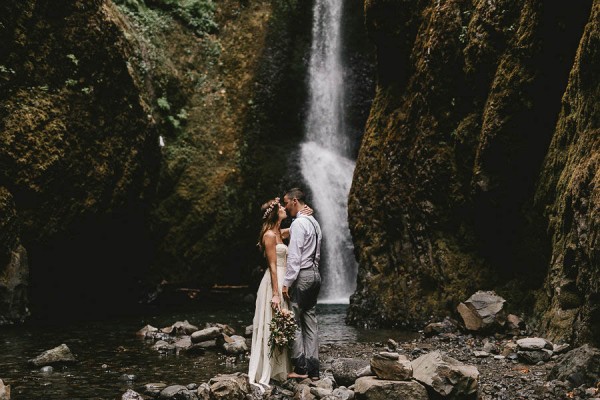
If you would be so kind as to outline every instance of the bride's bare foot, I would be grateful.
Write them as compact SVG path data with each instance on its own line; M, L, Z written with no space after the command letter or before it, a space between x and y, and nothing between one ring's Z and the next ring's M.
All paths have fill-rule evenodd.
M308 378L308 375L301 375L294 372L289 372L287 376L290 379L304 379Z

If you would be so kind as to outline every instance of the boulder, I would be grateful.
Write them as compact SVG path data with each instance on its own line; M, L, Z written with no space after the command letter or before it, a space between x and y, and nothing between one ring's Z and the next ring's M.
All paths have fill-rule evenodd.
M347 386L352 385L359 377L367 375L372 375L370 368L370 361L358 358L340 358L333 361L331 365L332 373L337 384Z
M191 333L191 339L193 343L197 343L207 341L213 339L215 339L220 336L222 331L219 327L210 327Z
M199 400L210 400L210 390L211 392L210 385L207 384L209 383L203 383L198 386L198 387L196 391L197 396Z
M303 384L301 383L297 385L296 386L294 390L294 395L293 399L296 400L312 400L317 399L315 395L311 393L311 389L307 384Z
M476 367L465 364L438 351L435 351L424 355L412 361L413 374L413 378L430 388L440 395L449 399L462 399L475 398L477 394L479 373Z
M355 395L354 391L350 390L344 386L340 386L334 390L332 394L336 399L341 400L350 400L354 399Z
M192 344L190 336L184 336L174 342L174 344L176 351L180 351L189 349L192 345Z
M416 381L400 381L382 380L372 376L358 378L354 386L355 397L359 400L428 400L428 396L426 388Z
M503 309L505 299L497 295L492 291L479 291L474 294L466 301L458 305L457 309L463 320L466 329L473 331L485 331L500 326L504 326L506 319Z
M247 375L240 373L225 375L219 375L210 379L209 383L213 399L220 400L218 399L231 400L241 400L245 399L246 395L250 393L250 388Z
M144 400L144 398L138 393L131 389L129 389L122 395L121 400Z
M548 380L554 380L567 381L573 387L577 387L583 384L594 386L600 381L600 350L587 344L560 356L559 360L553 368L548 376Z
M549 350L545 349L541 349L539 350L521 350L517 352L517 357L523 362L529 364L536 364L540 362L545 362L551 359L553 352Z
M75 358L66 344L62 344L54 348L46 351L37 356L36 358L28 360L29 366L39 367L47 365L62 364L71 364L76 362Z
M411 364L406 356L393 353L381 352L381 353L374 355L370 362L371 370L381 379L403 381L411 379L413 373Z
M159 398L164 400L168 399L177 400L197 400L196 392L190 390L184 386L180 385L172 385L167 387L160 392Z

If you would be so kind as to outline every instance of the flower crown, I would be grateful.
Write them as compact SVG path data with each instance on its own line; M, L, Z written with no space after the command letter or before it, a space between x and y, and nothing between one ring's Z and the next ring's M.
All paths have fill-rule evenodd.
M268 207L265 211L262 218L263 220L267 218L273 210L275 205L278 205L281 198L277 197L271 202L270 202Z

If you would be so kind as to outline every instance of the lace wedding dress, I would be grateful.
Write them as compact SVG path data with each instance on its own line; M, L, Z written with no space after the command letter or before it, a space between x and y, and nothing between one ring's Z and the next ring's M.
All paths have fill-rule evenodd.
M287 379L287 375L292 369L290 360L288 356L288 349L284 348L281 352L277 348L273 352L272 357L269 357L270 348L268 344L270 333L269 326L272 316L273 310L271 306L272 292L270 269L266 269L257 293L256 306L253 322L253 331L251 353L249 364L249 370L248 374L250 383L261 386L261 388L268 387L270 379L282 382ZM287 246L284 244L276 244L277 264L277 277L282 309L288 309L287 303L283 298L281 294L285 272L287 253Z

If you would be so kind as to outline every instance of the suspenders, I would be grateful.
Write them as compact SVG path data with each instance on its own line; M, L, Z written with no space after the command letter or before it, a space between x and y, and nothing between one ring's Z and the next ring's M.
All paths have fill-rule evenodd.
M319 236L318 231L316 227L312 221L307 216L307 218L313 227L315 231L316 236L315 247L312 257L313 261L313 266L316 266L315 263L316 254L318 246L318 242Z

